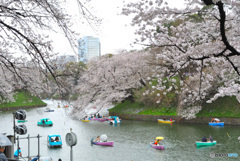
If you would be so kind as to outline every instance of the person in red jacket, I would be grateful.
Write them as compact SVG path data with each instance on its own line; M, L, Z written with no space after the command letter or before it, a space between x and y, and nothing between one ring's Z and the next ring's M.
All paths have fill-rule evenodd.
M158 142L156 138L153 144L156 145L158 144Z

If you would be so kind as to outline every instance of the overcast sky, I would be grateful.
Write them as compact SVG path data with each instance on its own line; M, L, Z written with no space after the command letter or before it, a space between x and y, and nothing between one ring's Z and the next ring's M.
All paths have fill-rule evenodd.
M117 50L121 49L125 49L129 50L134 49L138 49L143 48L139 45L130 46L136 37L134 34L135 28L130 25L131 21L131 17L128 17L120 14L123 6L123 0L91 0L91 5L93 8L93 13L103 19L99 32L93 31L89 25L85 25L81 24L78 20L74 19L75 25L75 30L83 36L90 36L99 37L101 44L101 51L102 55L109 53L116 53ZM72 54L74 53L69 46L65 40L63 35L56 35L54 39L54 48L62 54ZM76 3L71 3L68 8L71 8L72 14L78 12L78 8ZM173 5L181 6L181 4L177 4L180 0L177 2L172 0L168 0L169 3ZM138 1L136 0L127 0L127 2L134 1Z

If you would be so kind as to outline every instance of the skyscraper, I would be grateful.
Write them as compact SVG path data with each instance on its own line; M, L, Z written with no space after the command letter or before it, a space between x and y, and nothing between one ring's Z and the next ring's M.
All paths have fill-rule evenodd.
M78 42L78 61L81 61L86 63L87 62L91 59L94 58L99 58L97 57L101 56L100 45L99 38L97 38L90 36L84 36L84 37L79 39Z

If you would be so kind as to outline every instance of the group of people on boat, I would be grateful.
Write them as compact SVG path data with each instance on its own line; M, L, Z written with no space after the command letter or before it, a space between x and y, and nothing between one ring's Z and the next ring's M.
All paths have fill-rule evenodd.
M163 120L166 121L166 117L164 117ZM170 117L169 121L173 121Z
M217 118L213 118L211 121L211 123L219 123L221 121Z
M89 120L97 118L102 118L104 117L99 115L101 114L98 113L96 114L89 116L91 117L85 116L81 119L86 120L88 120L89 118Z
M42 123L45 124L45 122L49 122L48 121L48 119L46 119L46 121L43 119L42 118Z
M63 105L63 108L68 108L70 106L66 105ZM61 108L60 104L58 102L58 108Z
M163 139L155 139L154 143L152 144L157 145L163 145L162 140Z
M56 137L54 138L56 139L51 138L51 142L59 142L60 140L58 136Z
M203 137L201 141L204 142L213 142L213 139L211 135L210 135L208 139L206 136Z
M101 118L100 114L98 113L93 115L92 114L91 118Z

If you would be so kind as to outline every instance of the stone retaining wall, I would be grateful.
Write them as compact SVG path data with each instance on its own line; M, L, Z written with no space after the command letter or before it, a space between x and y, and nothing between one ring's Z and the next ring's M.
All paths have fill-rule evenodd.
M109 112L109 115L113 116L117 116L124 120L138 120L153 121L157 121L157 119L163 119L165 116L168 121L171 118L177 122L178 123L203 123L205 124L211 121L212 118L210 117L201 117L188 120L185 119L180 117L181 116L171 116L153 115L149 115L131 114L125 114L121 113ZM224 122L224 124L235 125L240 125L240 118L231 118L217 117L222 121L220 122Z

